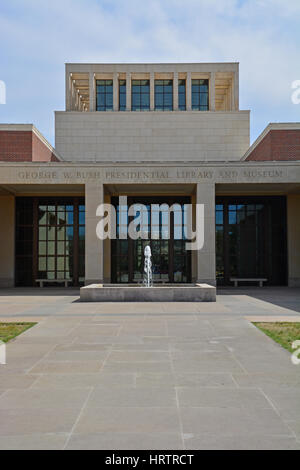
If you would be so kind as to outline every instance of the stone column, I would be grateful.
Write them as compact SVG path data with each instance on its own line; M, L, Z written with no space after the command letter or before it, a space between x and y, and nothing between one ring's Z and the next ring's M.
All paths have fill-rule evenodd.
M216 110L215 95L215 76L216 76L215 72L212 72L211 75L209 87L210 97L210 111L214 111Z
M203 249L197 252L197 283L207 283L216 286L216 235L215 212L215 184L207 183L199 183L197 185L196 204L204 204L204 245Z
M71 89L72 79L72 75L66 72L66 74L65 81L66 79L65 86L65 96L66 104L65 102L66 107L66 111L71 111Z
M151 72L150 75L150 111L154 111L155 109L155 76L154 72Z
M233 76L233 99L234 101L233 110L238 111L239 109L239 69Z
M0 240L0 257L1 261L0 266L0 287L14 287L15 279L15 242L14 244L15 236L15 200L14 196L0 196L0 217L1 221Z
M178 111L178 98L179 94L178 85L178 72L174 72L173 85L173 109L174 111Z
M97 283L103 283L104 264L103 247L103 241L98 239L96 232L97 225L100 219L96 216L96 212L99 205L104 203L104 185L100 183L86 183L85 188L86 223L85 256L86 263L85 270L85 281L86 285Z
M89 107L90 112L94 112L96 109L96 101L95 90L96 84L95 77L93 72L90 72L89 75Z
M131 80L131 74L132 73L128 72L126 74L126 109L127 111L131 111L131 93L132 89Z
M114 73L113 76L113 109L114 111L118 111L119 109L119 92L118 94L119 88L119 82L118 73Z
M188 72L187 75L186 87L186 91L187 97L186 96L187 107L187 111L191 111L192 109L192 85L191 72Z

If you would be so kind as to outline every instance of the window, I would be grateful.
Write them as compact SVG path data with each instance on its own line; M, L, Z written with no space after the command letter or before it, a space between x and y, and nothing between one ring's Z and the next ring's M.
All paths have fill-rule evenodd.
M113 80L97 80L96 82L97 94L97 111L112 111L113 109Z
M35 279L44 279L50 282L56 279L71 279L74 286L83 283L85 275L85 210L84 199L80 198L16 198L16 286L36 286Z
M202 80L204 79L200 80L192 80L192 110L204 111L208 111L209 109L209 89L208 80Z
M150 109L150 81L148 80L133 80L132 83L132 111L149 111Z
M82 202L78 207L78 269L79 283L84 282L85 274L85 206Z
M186 110L186 80L179 80L178 83L178 104L179 110L184 111Z
M122 111L126 111L126 80L120 80L119 83L119 110Z
M232 285L231 278L267 278L269 285L286 285L286 269L287 265L286 252L286 201L284 197L277 196L267 197L250 197L218 197L216 205L216 245L217 275L218 283L222 285Z
M155 80L155 109L159 111L172 111L173 109L173 81L171 80Z
M15 246L16 266L16 286L31 286L33 282L33 276L32 272L33 260L34 232L34 219L33 215L34 211L33 200L30 198L16 198L16 242Z
M186 240L183 235L186 230L187 220L185 212L185 204L190 204L190 197L180 198L150 196L152 197L128 197L128 207L134 205L135 215L128 215L127 207L120 207L118 198L112 198L112 203L115 207L117 212L117 240L112 240L111 249L112 283L127 284L127 283L142 284L144 275L144 250L147 245L151 245L153 269L153 281L161 283L186 283L191 282L191 252L186 250ZM134 241L132 238L122 239L121 235L127 234L128 224L135 224L136 230L142 237ZM174 211L171 215L169 227L169 215L167 209L173 205ZM168 234L170 239L166 239Z
M51 202L48 200L49 204L43 203L39 204L38 209L38 279L46 279L50 281L57 279L73 279L74 233L74 204L59 204L55 201Z

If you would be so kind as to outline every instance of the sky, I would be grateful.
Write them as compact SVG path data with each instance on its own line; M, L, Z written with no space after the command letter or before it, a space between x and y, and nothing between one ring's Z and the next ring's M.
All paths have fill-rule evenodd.
M5 106L0 104L0 123L33 123L54 145L54 110L64 110L65 102L65 62L108 63L121 62L240 62L240 109L251 110L251 143L260 134L269 122L300 122L300 106L292 103L292 83L300 78L300 0L53 0L49 1L31 0L0 0L0 81L5 81L7 93Z

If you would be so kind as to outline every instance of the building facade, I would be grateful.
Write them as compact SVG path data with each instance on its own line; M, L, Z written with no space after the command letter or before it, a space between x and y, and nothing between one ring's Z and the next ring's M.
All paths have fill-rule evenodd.
M0 286L34 286L42 278L51 286L62 280L70 280L70 285L98 283L129 284L142 282L144 247L150 243L152 249L154 282L170 284L200 282L222 285L232 285L232 279L266 279L266 285L300 286L300 123L270 124L250 148L250 112L239 109L239 64L66 64L66 109L55 113L55 150L51 147L32 125L0 125L0 211L1 217L0 246ZM183 235L186 222L185 207L190 204L193 208L193 223L196 224L196 204L204 204L204 247L197 251L188 251ZM146 207L146 224L155 224L156 236L134 240L122 238L122 228L135 220L120 206L120 197L127 198L128 205L135 208L137 214ZM97 208L102 203L111 204L117 213L117 238L100 240L95 232L99 219ZM174 207L168 240L163 236L165 224L164 209L166 205ZM158 213L149 211L154 204Z

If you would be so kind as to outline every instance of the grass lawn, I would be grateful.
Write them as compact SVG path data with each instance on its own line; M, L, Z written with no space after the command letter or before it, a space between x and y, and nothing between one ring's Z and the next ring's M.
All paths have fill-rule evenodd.
M290 352L294 352L292 348L293 341L300 340L300 323L289 323L285 322L281 323L254 323L254 325L267 335L286 349Z
M36 323L0 323L0 340L5 343L6 343L11 340L18 336L30 328L36 325Z

